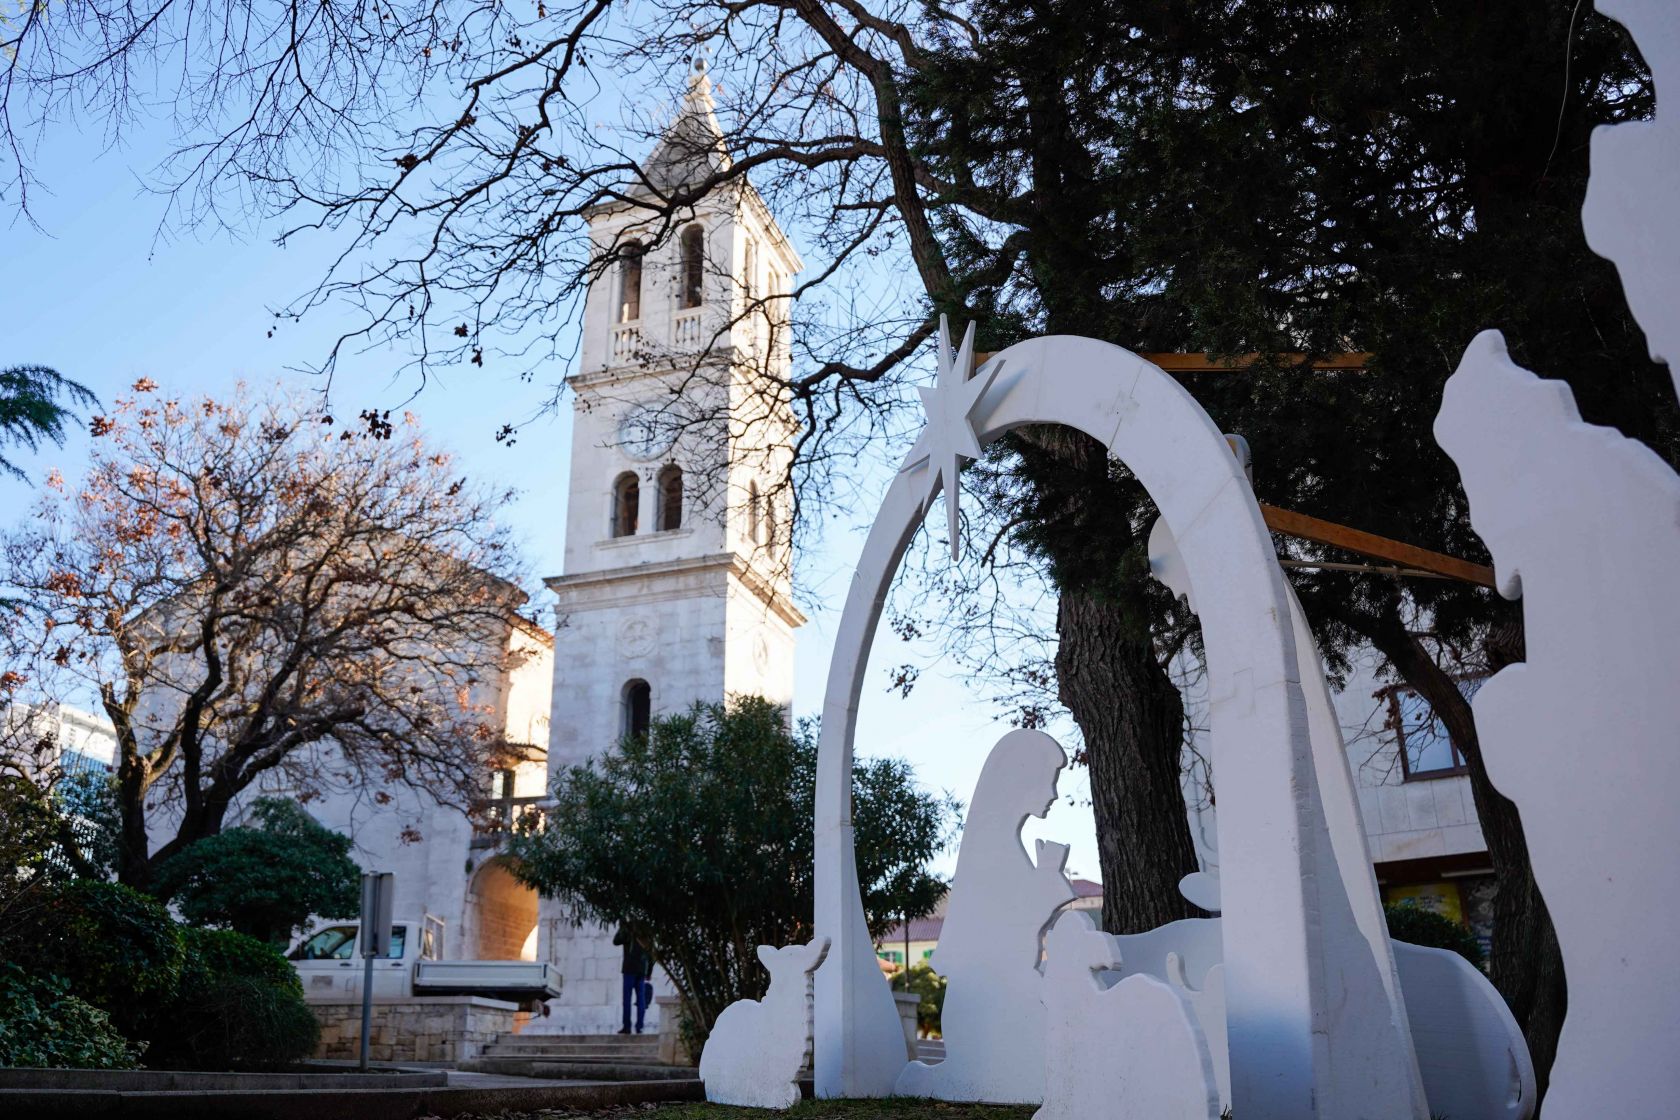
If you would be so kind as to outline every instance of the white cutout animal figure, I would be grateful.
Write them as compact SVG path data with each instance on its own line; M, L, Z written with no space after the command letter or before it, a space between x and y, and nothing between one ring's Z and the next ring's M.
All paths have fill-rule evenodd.
M935 1065L912 1061L896 1082L899 1095L1005 1103L1036 1103L1042 1100L1044 1069L1041 938L1056 911L1076 897L1064 871L1067 846L1039 842L1036 864L1021 845L1020 831L1028 817L1043 817L1055 800L1058 773L1067 763L1063 750L1049 735L1033 730L1015 730L1002 737L989 754L979 777L963 834L941 938L930 964L948 983L942 1019L947 1058Z
M1460 470L1473 526L1492 554L1500 594L1522 600L1527 661L1504 668L1479 690L1472 707L1489 777L1519 807L1536 880L1552 916L1566 972L1568 1005L1545 1103L1546 1120L1606 1117L1672 1117L1680 1108L1680 1063L1674 1055L1680 975L1673 961L1680 915L1680 820L1673 807L1680 788L1680 691L1674 683L1680 657L1680 478L1653 451L1613 429L1583 423L1567 385L1539 378L1511 361L1501 335L1485 330L1473 340L1445 389L1434 436Z
M1134 974L1105 989L1094 972L1121 968L1119 942L1096 929L1090 917L1082 911L1064 911L1048 934L1042 994L1046 1010L1044 1099L1033 1120L1218 1120L1221 1098L1207 1041L1186 998L1168 984L1147 974Z
M771 1109L788 1109L801 1100L797 1077L809 1058L812 1033L812 974L825 958L831 941L825 937L807 944L782 947L758 946L757 955L772 978L763 1001L743 1000L731 1004L719 1016L702 1051L699 1069L708 1102Z

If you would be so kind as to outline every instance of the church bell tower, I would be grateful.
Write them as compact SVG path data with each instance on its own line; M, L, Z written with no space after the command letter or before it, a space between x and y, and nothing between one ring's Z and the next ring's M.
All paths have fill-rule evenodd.
M601 753L657 716L739 695L761 695L784 706L792 700L794 630L805 621L790 598L791 545L786 480L796 425L783 393L788 366L786 296L802 263L753 188L741 178L716 188L676 218L620 199L599 206L588 216L595 253L608 262L587 293L578 370L572 377L574 420L563 574L545 580L555 595L556 618L549 760L551 776ZM619 949L611 945L612 930L573 926L555 902L542 902L546 955L565 975L565 995L550 1005L551 1030L615 1032L620 1016ZM702 63L675 118L643 168L650 182L667 196L729 166Z

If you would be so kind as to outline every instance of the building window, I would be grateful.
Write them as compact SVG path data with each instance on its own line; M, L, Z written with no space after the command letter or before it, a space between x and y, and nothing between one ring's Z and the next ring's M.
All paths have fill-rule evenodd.
M633 679L624 686L622 700L621 728L624 738L640 738L647 735L651 724L651 687L645 680Z
M633 242L624 248L620 263L620 303L618 321L622 323L640 319L644 248L641 244Z
M757 270L757 249L755 240L749 237L745 241L743 257L744 263L743 290L749 301L759 295L756 284Z
M1427 700L1413 689L1405 686L1396 686L1388 690L1389 725L1394 729L1404 778L1408 780L1456 775L1466 773L1466 763ZM1467 700L1472 699L1486 677L1477 676L1458 680L1458 688Z
M749 482L747 508L747 535L750 542L755 544L762 543L761 539L763 515L761 497L756 480Z
M658 512L658 529L664 531L679 529L682 525L683 481L681 469L674 465L667 465L660 473L658 480L659 507Z
M702 304L704 273L704 229L696 222L687 226L682 232L680 241L681 257L681 277L682 291L681 308L697 308Z
M614 484L613 499L612 537L633 536L637 530L639 507L639 482L634 472L624 472Z

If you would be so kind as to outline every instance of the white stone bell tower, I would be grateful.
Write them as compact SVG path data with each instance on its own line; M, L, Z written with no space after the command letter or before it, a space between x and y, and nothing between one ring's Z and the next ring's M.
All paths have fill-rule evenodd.
M623 200L601 205L588 216L596 252L618 256L595 280L587 296L578 371L569 381L575 399L564 573L545 581L556 596L555 664L549 744L550 775L599 754L653 716L736 695L758 694L785 705L792 699L794 630L805 621L790 601L788 505L783 488L796 424L785 399L769 387L785 382L788 359L785 297L802 264L753 187L741 180L717 188L674 220ZM620 952L607 929L573 927L557 903L543 901L545 954L564 974L564 994L538 1029L585 1033L616 1031L620 1024ZM702 64L674 120L644 168L661 193L700 183L728 163ZM656 977L656 994L672 994L663 977Z

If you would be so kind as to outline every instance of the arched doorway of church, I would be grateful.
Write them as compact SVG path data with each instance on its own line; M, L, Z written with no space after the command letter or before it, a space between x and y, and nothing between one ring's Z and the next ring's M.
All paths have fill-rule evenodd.
M535 890L519 882L500 857L489 861L476 872L471 882L469 929L473 943L467 956L471 959L502 960L535 960L537 946L538 896Z

